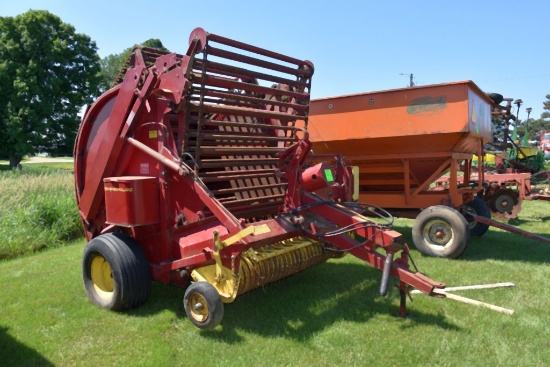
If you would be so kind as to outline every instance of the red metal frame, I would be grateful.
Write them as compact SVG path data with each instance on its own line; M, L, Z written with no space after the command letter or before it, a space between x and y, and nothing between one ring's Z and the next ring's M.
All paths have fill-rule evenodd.
M136 48L119 84L99 98L87 112L80 127L75 147L75 189L82 222L88 239L113 231L125 232L139 242L149 262L152 279L187 286L191 270L215 263L214 232L222 240L237 235L250 226L263 227L261 233L242 237L234 244L218 251L222 265L229 269L238 269L241 253L297 236L305 236L354 255L380 269L385 269L381 293L386 292L389 273L399 279L401 292L407 292L409 285L435 297L433 289L445 286L409 269L407 246L399 243L400 234L375 223L344 203L351 200L353 185L350 168L341 157L333 157L334 164L311 168L305 165L312 146L308 136L294 121L301 120L307 125L309 95L313 65L308 61L299 60L198 30L191 33L189 49L185 55L171 53L157 54L150 50ZM111 212L121 206L133 205L132 200L140 200L139 209L159 212L137 218L159 218L153 223L129 223ZM223 57L295 76L295 80L208 60L210 56ZM125 196L142 177L155 177L159 195ZM223 50L210 44L217 42L295 65L296 69L257 58ZM109 183L121 181L128 185L119 192L109 185L109 203L105 201L104 179ZM273 87L263 87L254 81L260 77L276 83ZM375 250L380 246L387 252L387 258ZM399 251L402 255L393 262L394 254ZM318 182L320 173L328 176Z

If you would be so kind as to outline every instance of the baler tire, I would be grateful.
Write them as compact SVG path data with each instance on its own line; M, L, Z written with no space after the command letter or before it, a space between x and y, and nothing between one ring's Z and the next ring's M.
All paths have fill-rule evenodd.
M468 245L470 238L470 232L467 221L461 213L450 207L441 205L437 205L425 209L419 214L415 220L412 230L413 241L416 247L422 254L435 257L456 258L462 254ZM443 236L440 238L436 237Z
M466 214L465 216L467 220L471 235L480 237L484 235L487 231L489 227L487 224L477 222L473 219L469 219L467 214L469 211L470 212L476 215L491 219L491 212L489 207L487 203L477 196L475 196L471 201L467 203L460 209L467 213Z
M94 304L113 311L121 311L142 305L148 300L151 290L151 278L147 259L137 242L132 238L118 233L107 233L94 238L86 246L83 254L82 267L84 287L90 301Z
M185 293L183 302L185 311L188 317L194 325L204 330L211 330L221 323L224 313L224 306L220 295L213 285L204 281L199 281L191 284L187 289Z

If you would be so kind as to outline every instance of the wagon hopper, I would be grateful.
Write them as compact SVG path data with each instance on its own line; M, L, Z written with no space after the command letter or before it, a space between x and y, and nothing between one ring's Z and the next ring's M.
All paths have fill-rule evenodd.
M471 81L449 83L317 99L312 101L308 129L315 153L320 156L333 152L342 152L350 163L359 167L359 200L383 207L400 216L416 218L413 234L415 245L424 253L436 256L457 257L464 251L470 235L465 218L459 212L467 204L467 210L487 211L475 196L483 182L479 180L474 184L469 182L473 156L483 153L483 146L491 137L491 111L492 101ZM429 189L442 174L449 174L448 189L435 191ZM465 182L457 184L463 169ZM487 226L480 226L478 230L483 233Z

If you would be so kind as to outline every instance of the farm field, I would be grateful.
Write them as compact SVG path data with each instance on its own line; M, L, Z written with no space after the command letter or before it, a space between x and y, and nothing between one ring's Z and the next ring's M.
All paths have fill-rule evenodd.
M328 262L265 287L238 297L234 303L226 306L223 324L211 331L200 331L187 320L182 306L183 290L155 283L149 301L140 308L122 313L109 312L91 305L85 295L81 278L81 257L85 242L80 239L46 251L0 262L0 355L5 366L86 366L109 365L231 366L254 365L277 366L392 365L423 366L544 366L549 364L550 312L548 305L548 291L550 287L550 246L522 237L491 228L484 237L474 238L462 257L456 260L424 257L413 249L412 256L423 273L450 286L511 282L516 284L515 288L463 291L458 294L516 310L512 316L446 299L437 299L414 294L414 302L408 302L408 318L402 319L392 316L398 311L399 299L397 290L391 290L387 298L378 295L381 272L350 256ZM514 225L550 238L550 212L546 202L525 202L523 211ZM395 227L410 244L411 220L398 219Z

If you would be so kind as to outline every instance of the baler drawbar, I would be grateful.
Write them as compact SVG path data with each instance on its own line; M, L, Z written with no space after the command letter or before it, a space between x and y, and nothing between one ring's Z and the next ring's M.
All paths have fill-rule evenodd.
M85 289L91 302L107 309L122 310L142 305L150 295L151 279L185 287L184 305L187 315L196 326L209 330L222 322L223 304L233 302L236 296L306 269L321 262L349 253L382 270L380 294L387 294L390 275L398 279L401 296L401 315L405 312L406 297L411 286L431 296L445 297L435 290L445 286L409 269L408 245L400 243L401 235L385 223L373 220L365 205L351 202L355 190L353 170L340 155L328 162L306 165L312 145L303 127L307 125L313 64L206 32L198 27L191 33L188 51L183 55L146 48L136 47L110 90L106 91L85 113L75 144L75 187L78 206L88 242L83 255L83 276Z

